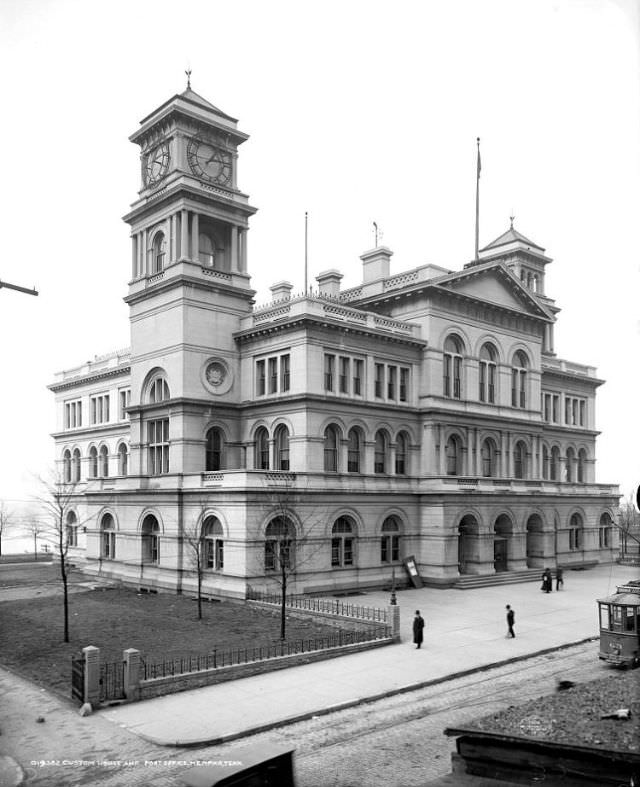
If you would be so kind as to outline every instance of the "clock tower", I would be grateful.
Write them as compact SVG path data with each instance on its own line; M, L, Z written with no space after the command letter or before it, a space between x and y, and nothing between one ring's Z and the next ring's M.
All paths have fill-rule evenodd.
M169 418L170 462L167 473L199 472L203 468L204 435L207 423L222 419L227 425L226 439L232 444L238 438L234 431L234 405L239 399L239 357L232 336L239 327L240 319L251 310L254 295L247 272L247 241L248 219L255 211L237 185L237 150L248 136L238 129L236 121L192 90L189 84L184 92L171 98L142 120L139 129L129 138L141 148L141 186L138 198L124 219L131 227L132 248L131 279L125 300L130 306L131 336L131 426L132 472L144 474L151 472L145 450L149 419Z

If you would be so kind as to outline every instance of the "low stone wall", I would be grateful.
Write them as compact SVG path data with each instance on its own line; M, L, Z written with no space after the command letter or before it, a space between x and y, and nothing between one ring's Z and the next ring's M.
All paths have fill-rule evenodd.
M367 642L341 646L325 650L294 654L251 663L217 668L198 672L140 681L137 697L131 697L131 699L146 699L167 694L198 688L287 668L352 654L392 644L393 640L389 638Z

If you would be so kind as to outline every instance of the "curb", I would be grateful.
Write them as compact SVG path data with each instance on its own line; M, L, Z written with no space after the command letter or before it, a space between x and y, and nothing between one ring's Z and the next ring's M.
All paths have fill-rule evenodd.
M486 664L452 673L433 679L410 684L375 694L346 701L311 711L298 714L224 735L209 738L169 741L134 731L141 738L153 744L169 747L186 748L221 744L306 720L381 700L393 696L417 690L493 669L545 655L549 653L559 651L590 642L597 641L598 637L593 635L583 639Z

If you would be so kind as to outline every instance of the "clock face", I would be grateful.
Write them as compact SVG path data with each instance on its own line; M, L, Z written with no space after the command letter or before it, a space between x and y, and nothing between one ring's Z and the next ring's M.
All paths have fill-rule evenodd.
M145 162L145 182L147 186L153 185L165 176L168 170L170 161L170 151L168 142L164 142L146 155Z
M198 177L226 186L231 183L231 156L226 152L201 139L191 139L188 148L187 154L191 171Z

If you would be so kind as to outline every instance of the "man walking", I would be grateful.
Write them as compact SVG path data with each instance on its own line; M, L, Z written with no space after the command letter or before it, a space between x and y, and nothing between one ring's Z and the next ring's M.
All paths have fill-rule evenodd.
M561 584L563 588L563 584L564 586L563 577L563 572L561 568L557 566L556 573L556 591L559 591Z
M420 649L421 645L423 641L423 631L425 624L425 622L421 615L419 610L416 610L415 615L413 622L413 640L416 645L416 649Z
M506 613L506 618L508 626L508 632L507 637L515 638L515 634L513 628L515 620L515 615L514 610L509 606L511 605L506 605L507 615Z

